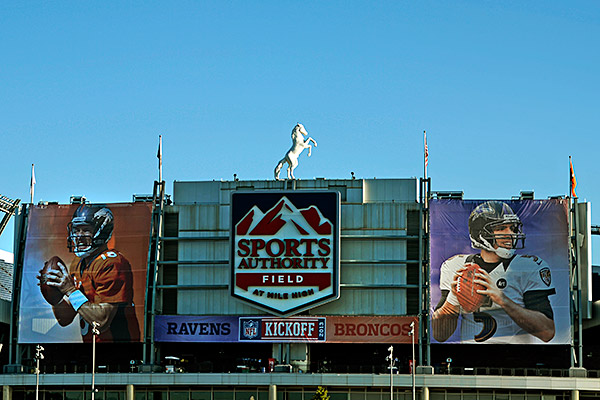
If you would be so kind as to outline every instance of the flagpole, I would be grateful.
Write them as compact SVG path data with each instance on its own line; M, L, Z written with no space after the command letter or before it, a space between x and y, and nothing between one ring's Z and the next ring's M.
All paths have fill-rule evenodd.
M426 136L426 132L425 130L423 131L424 135L424 178L426 181L427 177L427 173L428 159L428 148Z
M159 183L162 182L162 135L159 135L159 144L157 156L159 161Z
M34 187L36 183L35 175L34 170L34 164L32 164L31 170L30 189L30 203L33 204L34 192Z

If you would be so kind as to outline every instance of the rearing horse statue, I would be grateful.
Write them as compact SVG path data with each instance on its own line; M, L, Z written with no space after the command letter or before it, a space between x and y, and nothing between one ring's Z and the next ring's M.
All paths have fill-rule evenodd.
M291 134L292 142L292 146L283 158L279 162L276 167L274 173L276 180L280 180L279 175L284 163L288 163L287 170L287 179L295 179L293 171L298 165L298 158L304 149L308 147L308 155L310 158L312 147L310 143L311 141L317 148L317 142L309 136L304 141L304 136L308 136L308 133L302 124L298 123L293 129Z

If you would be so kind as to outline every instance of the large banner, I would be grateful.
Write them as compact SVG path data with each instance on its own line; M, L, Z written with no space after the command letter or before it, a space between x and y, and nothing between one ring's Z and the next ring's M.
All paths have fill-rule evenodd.
M418 337L418 317L372 316L368 317L316 316L278 318L261 316L253 317L221 316L196 316L158 315L155 319L155 341L160 342L280 342L284 343L299 342L358 343L409 343L413 340L409 334L411 330L411 323L414 323L415 341Z
M430 204L430 235L431 343L535 344L570 344L571 338L569 300L569 270L567 200L489 201L434 200Z
M48 205L31 207L29 215L24 257L19 314L18 343L64 343L91 342L93 335L93 322L97 323L98 342L140 342L143 336L145 287L151 216L151 203L134 203L133 204L83 205Z

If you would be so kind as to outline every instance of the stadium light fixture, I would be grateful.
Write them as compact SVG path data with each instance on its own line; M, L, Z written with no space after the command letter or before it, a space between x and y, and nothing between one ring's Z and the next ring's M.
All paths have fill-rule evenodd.
M16 211L21 200L19 199L14 200L0 194L0 211L6 213L0 222L0 233L1 235L7 224L10 218Z
M92 331L93 335L92 337L93 341L92 346L92 380L91 387L92 385L91 396L91 400L94 400L97 389L95 389L95 384L96 350L96 343L97 337L100 333L98 328L100 325L98 322L94 321L92 323Z
M40 368L39 364L41 359L45 359L43 354L44 348L40 345L36 345L36 353L34 359L35 357L36 363L36 371L35 369L36 377L36 397L35 395L36 400L40 399L39 398L39 378Z

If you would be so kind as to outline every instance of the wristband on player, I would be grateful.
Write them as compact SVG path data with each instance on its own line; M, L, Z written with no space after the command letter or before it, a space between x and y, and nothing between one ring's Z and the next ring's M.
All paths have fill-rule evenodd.
M68 296L69 301L76 312L84 303L88 302L88 300L85 296L80 290L76 290Z

